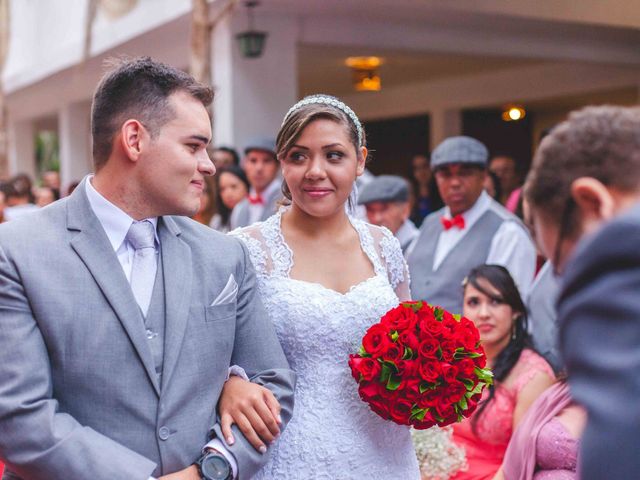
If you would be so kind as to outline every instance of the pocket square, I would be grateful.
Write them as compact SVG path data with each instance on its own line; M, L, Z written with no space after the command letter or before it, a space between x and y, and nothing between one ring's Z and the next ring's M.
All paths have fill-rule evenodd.
M211 304L211 306L223 305L234 302L236 298L238 290L238 286L232 273L228 279L227 283L222 291Z

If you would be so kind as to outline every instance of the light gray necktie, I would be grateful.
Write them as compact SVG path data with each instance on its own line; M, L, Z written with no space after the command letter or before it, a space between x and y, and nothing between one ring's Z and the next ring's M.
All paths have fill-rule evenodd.
M130 281L131 287L136 300L144 315L146 316L149 306L156 276L157 264L155 246L155 229L153 224L147 220L137 222L133 222L127 234L126 239L133 247L135 251L133 259Z

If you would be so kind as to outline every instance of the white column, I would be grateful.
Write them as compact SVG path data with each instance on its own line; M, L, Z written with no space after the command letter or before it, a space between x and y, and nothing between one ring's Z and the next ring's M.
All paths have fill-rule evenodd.
M34 179L36 178L35 138L35 130L33 121L29 120L24 120L13 122L9 120L8 138L9 144L9 149L8 153L9 159L8 171L9 175L14 175L18 173L25 173L29 175Z
M432 150L447 137L461 135L462 129L462 124L461 111L456 109L436 109L430 111L430 146Z
M58 118L60 157L60 175L63 192L71 182L80 180L87 174L93 170L91 150L90 121L90 104L86 102L67 104L60 110Z
M280 15L276 16L260 15L260 9L255 10L255 29L268 33L263 55L259 58L242 58L235 35L247 28L246 12L242 9L222 19L216 26L213 32L212 60L212 77L215 90L215 97L213 105L213 144L232 146L241 151L246 143L256 137L275 137L286 112L297 100L297 72L296 49L297 27L295 18Z

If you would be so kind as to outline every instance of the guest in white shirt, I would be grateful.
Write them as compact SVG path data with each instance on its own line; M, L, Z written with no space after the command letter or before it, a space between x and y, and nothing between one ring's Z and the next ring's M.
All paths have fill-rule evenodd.
M440 306L454 313L462 313L462 281L471 269L481 264L498 264L507 268L519 288L521 295L525 296L534 278L536 253L526 228L517 217L506 210L483 190L487 169L488 151L482 143L470 137L460 136L446 139L432 152L431 165L445 207L428 216L421 227L419 236L409 248L407 255L412 281L411 287L413 299L423 299Z
M235 206L230 219L231 229L247 226L259 221L265 220L277 211L278 203L283 197L281 190L281 179L279 173L279 165L275 151L275 141L271 139L255 139L249 143L245 150L245 156L241 163L251 186L249 196Z
M382 175L372 179L359 193L358 203L365 206L367 219L372 224L388 228L398 239L404 253L411 243L418 235L419 231L409 217L411 210L409 199L409 186L407 181L401 177L392 175Z

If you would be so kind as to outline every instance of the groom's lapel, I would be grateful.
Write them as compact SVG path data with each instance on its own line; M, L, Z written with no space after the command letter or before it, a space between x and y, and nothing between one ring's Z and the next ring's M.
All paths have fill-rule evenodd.
M180 238L181 231L175 222L171 217L162 217L158 224L158 231L160 240L165 289L165 306L166 318L164 360L162 380L163 388L168 385L172 374L179 357L189 316L192 280L192 256L190 246Z
M70 198L67 207L67 228L78 232L70 242L71 246L82 260L122 324L142 363L157 394L160 393L153 359L146 337L139 308L122 268L102 226L90 207L85 191L86 177ZM106 342L112 341L107 338Z

